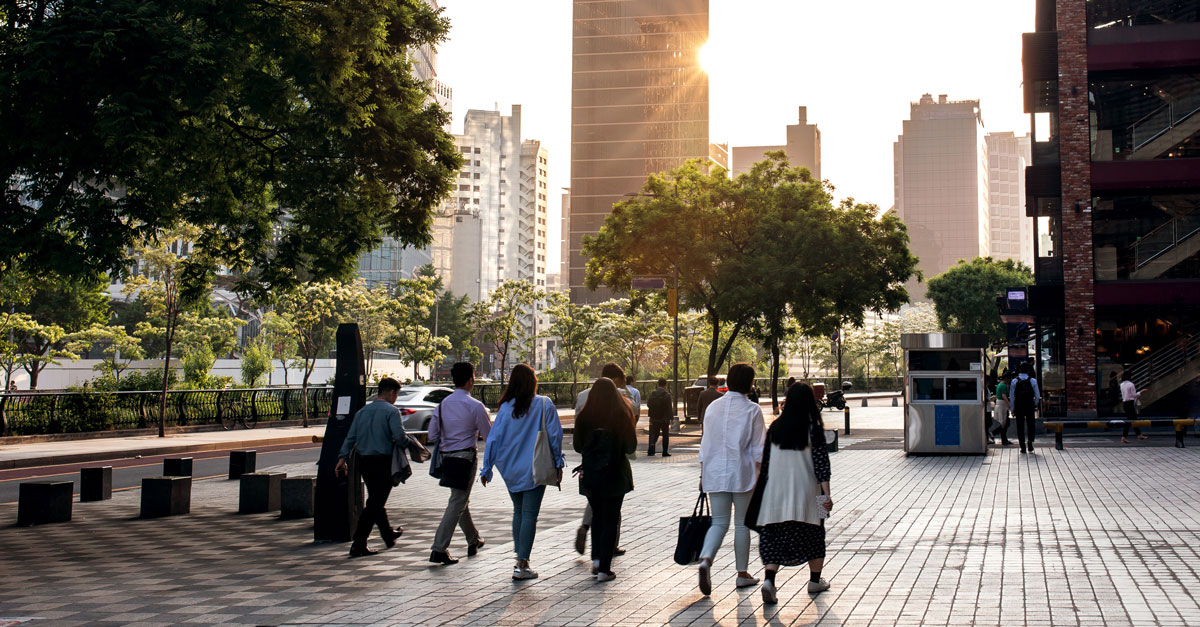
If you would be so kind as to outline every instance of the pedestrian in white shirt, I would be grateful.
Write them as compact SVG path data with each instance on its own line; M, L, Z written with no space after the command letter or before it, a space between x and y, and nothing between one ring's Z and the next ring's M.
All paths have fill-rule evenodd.
M1122 381L1120 385L1120 391L1122 403L1126 419L1123 429L1122 440L1123 443L1128 443L1127 437L1133 422L1138 419L1137 402L1141 392L1136 389L1136 385L1132 382L1130 372L1124 372L1122 376ZM1143 440L1147 438L1138 427L1132 427L1138 440Z
M760 406L751 402L747 397L752 388L755 372L749 364L739 363L731 366L727 376L728 392L707 406L699 456L701 464L701 490L708 494L712 512L712 524L706 535L699 566L699 587L704 596L711 593L711 569L714 557L728 530L733 512L735 551L735 561L738 574L736 585L740 588L757 585L759 580L748 573L750 533L744 522L747 507L755 487L762 456L765 436L764 418Z

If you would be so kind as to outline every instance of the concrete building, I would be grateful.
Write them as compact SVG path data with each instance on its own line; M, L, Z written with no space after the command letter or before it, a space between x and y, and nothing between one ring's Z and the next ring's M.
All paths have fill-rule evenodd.
M1036 285L1027 290L1027 299L1009 300L1008 311L1027 323L1044 396L1042 415L1085 418L1117 412L1117 399L1109 391L1109 380L1127 371L1139 390L1142 415L1171 417L1196 416L1200 365L1200 131L1200 6L1195 2L1156 2L1148 0L1037 0L1034 32L1023 36L1025 111L1032 116L1033 162L1026 172L1027 216L1037 224Z
M942 273L962 259L991 255L991 233L988 182L988 155L983 121L978 100L951 101L943 94L936 101L926 93L918 102L911 103L909 120L903 121L903 131L894 145L895 175L895 211L908 228L913 253L920 258L919 268L927 279ZM912 281L908 290L915 300L924 300L925 286Z
M816 124L809 124L807 120L807 108L801 105L798 109L798 123L786 127L786 145L732 147L732 175L736 176L748 171L755 163L762 160L765 152L784 150L792 167L807 167L815 179L821 180L821 134Z
M999 133L989 133L986 137L988 152L989 180L989 205L991 236L991 256L996 259L1009 259L1021 262L1032 268L1034 261L1034 232L1033 223L1025 217L1025 170L1031 161L1031 140L1028 135L1018 136L1011 132Z
M607 299L607 291L590 292L584 285L586 261L581 254L582 237L598 232L614 203L639 190L649 174L669 170L690 159L710 156L708 76L700 67L698 51L708 39L709 0L573 0L571 210L567 281L575 301L596 302Z

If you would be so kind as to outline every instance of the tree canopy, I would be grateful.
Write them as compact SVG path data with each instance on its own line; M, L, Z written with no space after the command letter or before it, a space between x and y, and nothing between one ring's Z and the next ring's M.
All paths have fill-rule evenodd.
M307 280L348 276L360 252L378 243L385 234L417 247L430 243L433 207L451 188L462 159L444 126L448 115L428 98L428 87L412 73L407 50L443 41L450 25L438 10L419 0L228 2L224 0L113 0L101 3L14 0L0 9L0 168L4 220L0 224L0 268L19 262L32 273L72 276L84 271L124 271L130 249L183 222L206 226L194 242L203 253L187 257L181 275L188 290L223 266L263 292Z
M1003 341L1007 335L997 307L996 297L1008 287L1023 287L1034 283L1034 275L1030 268L1019 261L1001 260L986 257L963 260L928 282L928 296L935 305L938 323L946 332L984 334L993 342Z

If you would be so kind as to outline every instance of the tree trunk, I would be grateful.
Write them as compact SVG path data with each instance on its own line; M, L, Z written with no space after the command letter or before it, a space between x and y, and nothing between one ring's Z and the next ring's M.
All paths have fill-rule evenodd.
M312 370L307 359L306 358L305 371L302 384L302 408L303 412L302 423L305 428L309 427L309 410L308 395L307 395L309 380ZM315 365L315 357L312 363Z
M281 359L281 364L283 368L284 382L285 387L289 386L288 376L287 359Z
M162 390L160 405L158 432L158 437L165 437L165 418L167 393L169 386L170 357L173 341L173 337L177 321L178 312L174 311L174 303L169 300L168 305L168 321L167 338L164 359L164 366ZM169 295L167 299L172 299Z
M413 377L414 382L419 380L419 362L414 358L413 362L414 372L414 379Z
M773 342L771 346L772 359L771 392L773 412L778 413L779 410L778 393L779 366L780 360L780 348L778 342Z
M742 327L742 323L734 324L730 337L725 344L717 360L717 369L726 361L732 347L738 336Z
M706 375L711 372L715 373L719 366L717 359L717 353L719 344L720 326L720 321L719 317L715 312L710 310L709 315L710 324L712 329L708 361L705 373Z

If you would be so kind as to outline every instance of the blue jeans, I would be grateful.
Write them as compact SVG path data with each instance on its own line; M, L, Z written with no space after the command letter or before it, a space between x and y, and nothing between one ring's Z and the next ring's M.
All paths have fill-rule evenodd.
M513 515L512 530L516 559L528 561L536 532L536 525L546 486L539 486L529 490L510 493L514 508Z

